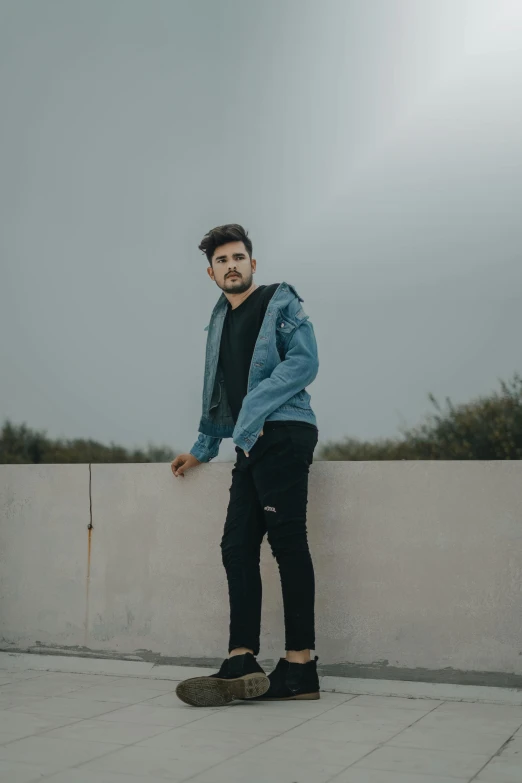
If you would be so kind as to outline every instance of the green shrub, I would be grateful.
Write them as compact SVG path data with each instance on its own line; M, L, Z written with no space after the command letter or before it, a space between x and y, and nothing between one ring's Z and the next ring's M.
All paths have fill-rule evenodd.
M522 376L516 374L510 382L501 382L500 391L465 404L455 406L448 398L443 408L431 394L430 399L436 410L420 426L404 431L401 437L370 442L350 438L338 443L333 442L325 444L319 452L319 458L326 460L487 460L522 459Z
M0 464L51 463L129 463L171 462L175 455L169 447L156 447L151 445L145 450L129 450L114 444L107 446L93 440L76 439L70 440L53 440L48 438L45 432L38 432L30 429L24 424L16 426L6 420L0 432Z

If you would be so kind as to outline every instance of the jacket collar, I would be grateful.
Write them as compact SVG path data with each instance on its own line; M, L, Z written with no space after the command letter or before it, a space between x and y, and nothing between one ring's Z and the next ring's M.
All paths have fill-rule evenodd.
M294 297L298 298L300 302L304 301L299 295L296 289L291 285L283 281L278 287L275 292L269 305L276 304L278 306L285 307L291 302ZM224 293L222 293L217 302L213 310L213 315L223 314L226 312L226 308L228 301Z

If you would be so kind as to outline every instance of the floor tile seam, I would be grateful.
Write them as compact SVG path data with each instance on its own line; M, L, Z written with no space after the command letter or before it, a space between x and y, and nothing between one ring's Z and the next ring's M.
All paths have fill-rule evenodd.
M203 770L198 771L198 772L183 779L180 783L187 783L199 775L210 770L225 764L232 759L236 759L247 753L254 748L258 748L270 742L275 739L278 739L299 726L303 725L312 719L308 719L292 727L291 727L275 736L269 737L263 741L234 755L223 761L211 765ZM339 765L331 765L334 766L341 766ZM220 731L217 728L216 731Z
M386 740L378 742L374 748L366 754L348 765L340 772L329 781L329 783L335 783L335 780L345 773L350 768L364 759L368 757L377 750L383 747L394 738L403 732L405 728L409 728L419 722L424 717L437 709L439 705L435 705L434 707L422 716L418 718L409 725L398 732L393 737ZM456 778L456 780L463 780L462 776L461 778ZM367 744L365 743L352 743L355 744Z
M470 779L469 783L477 779L478 775L488 766L495 757L499 757L503 751L507 746L513 739L522 726L519 726L507 740L503 744L488 760L478 772Z

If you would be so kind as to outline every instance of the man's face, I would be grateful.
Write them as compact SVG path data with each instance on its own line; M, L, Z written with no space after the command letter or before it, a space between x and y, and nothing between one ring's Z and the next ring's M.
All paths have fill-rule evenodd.
M250 258L243 242L237 241L219 246L214 253L211 267L208 268L208 274L216 283L223 292L230 294L239 294L245 292L252 286L253 276L256 266L256 261Z

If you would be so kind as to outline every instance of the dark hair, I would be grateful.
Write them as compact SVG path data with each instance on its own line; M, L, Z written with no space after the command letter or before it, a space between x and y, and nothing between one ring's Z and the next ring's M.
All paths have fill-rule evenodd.
M230 242L241 241L243 242L250 258L252 258L252 243L248 236L248 232L239 224L228 224L216 227L206 234L198 247L206 256L210 266L212 263L212 258L217 248L220 246Z

